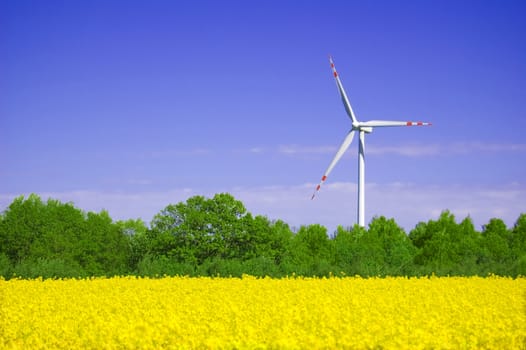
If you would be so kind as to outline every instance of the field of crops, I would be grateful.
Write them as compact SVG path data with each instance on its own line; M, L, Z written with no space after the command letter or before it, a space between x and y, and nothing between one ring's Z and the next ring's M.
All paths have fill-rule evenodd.
M276 348L291 349L376 348L397 349L462 348L513 349L526 347L526 278L513 279L497 277L479 278L335 278L321 279L309 278L261 279L245 276L241 278L177 278L144 279L129 277L76 280L0 280L0 348L40 349L104 348L111 349L161 348L236 349Z

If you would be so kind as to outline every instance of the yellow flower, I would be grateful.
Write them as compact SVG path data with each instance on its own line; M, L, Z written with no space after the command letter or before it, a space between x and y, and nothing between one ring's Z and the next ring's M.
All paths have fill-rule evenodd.
M180 277L155 279L128 277L57 280L0 280L0 348L15 349L243 349L363 349L374 348L397 349L498 349L516 349L526 347L526 278L480 277L420 278L369 278L351 277L311 278L293 277L280 279L260 278L245 275L241 278L198 278Z

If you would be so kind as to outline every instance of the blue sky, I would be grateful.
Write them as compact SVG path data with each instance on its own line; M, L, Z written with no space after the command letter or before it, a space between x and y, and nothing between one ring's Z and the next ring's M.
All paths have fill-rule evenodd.
M85 211L107 209L114 219L141 218L147 222L166 205L186 200L189 196L229 192L242 201L250 212L284 220L294 227L318 222L332 230L339 224L346 226L356 223L357 144L355 140L313 202L309 197L350 127L327 61L331 54L358 119L419 120L433 122L433 127L378 129L366 137L366 223L375 215L391 216L408 231L419 222L437 218L441 211L449 208L460 220L469 215L478 229L493 217L501 217L511 227L521 212L526 212L526 21L526 3L520 1L130 1L16 1L0 1L0 211L6 208L16 196L33 193L74 203Z

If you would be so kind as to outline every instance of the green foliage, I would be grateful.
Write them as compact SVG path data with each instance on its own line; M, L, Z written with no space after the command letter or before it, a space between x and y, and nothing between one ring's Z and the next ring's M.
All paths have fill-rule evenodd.
M133 271L137 269L139 262L147 255L148 240L147 235L148 229L145 223L140 219L133 220L133 219L122 221L117 221L116 224L124 235L128 243L129 255L127 264L129 270Z
M454 215L448 211L444 211L441 215L439 219L435 221L431 220L426 223L421 223L408 235L414 244L419 249L414 261L419 265L426 266L424 270L426 274L447 275L468 275L477 274L477 262L478 258L481 253L480 244L480 234L475 231L473 224L470 218L466 218L459 224L456 223Z
M241 277L244 272L243 262L238 259L223 259L216 257L207 259L202 265L198 266L197 273L199 275L215 276L230 277Z
M178 276L194 275L195 271L194 266L176 261L165 256L154 257L147 255L142 260L138 262L136 270L136 274L140 276L158 277L167 276Z
M379 250L384 252L377 255L383 255L383 268L382 275L388 275L395 276L408 274L412 269L413 258L415 254L416 250L407 236L403 229L398 226L393 219L387 219L384 216L376 217L371 221L367 234L362 236L372 238L377 242L376 244L382 248Z
M0 253L0 276L2 276L7 277L12 275L12 267L11 263L9 259L5 253Z
M38 258L35 260L25 260L16 265L12 270L11 276L15 276L23 278L36 278L40 277L45 278L76 278L89 276L79 265L66 262L65 260L58 258Z
M47 277L67 277L83 275L104 275L126 273L129 250L127 239L118 226L113 223L108 213L104 211L100 213L85 213L75 207L70 203L61 203L56 200L50 199L45 203L37 196L33 194L26 198L22 196L15 199L2 215L0 222L0 255L7 256L13 273L22 276L31 276L40 274Z
M312 275L321 276L328 275L330 271L328 262L330 258L330 244L326 228L317 224L306 226L300 227L299 231L292 237L289 254L283 263L284 270L287 274L308 275Z
M266 276L273 277L282 277L283 275L276 261L268 257L264 256L259 256L243 261L242 268L243 273L248 275L264 277Z
M505 274L508 268L508 265L510 261L510 249L511 233L507 228L504 222L500 219L492 218L488 224L483 226L480 243L481 248L481 252L478 263L479 263L481 271L488 273L499 274Z
M7 255L12 264L16 264L29 257L34 243L38 248L38 241L43 234L43 229L46 224L46 216L44 212L45 205L38 196L32 194L25 201L22 195L15 199L4 213L0 225L0 246L1 252Z
M357 235L352 233L357 231L345 230L342 226L338 226L332 241L333 261L334 266L336 267L336 271L340 272L344 272L346 274L352 274L351 271L354 259L355 254L354 250L356 245ZM354 229L361 230L357 225Z
M373 218L367 229L357 226L347 229L339 226L331 239L327 234L327 229L319 224L303 226L295 233L281 220L271 221L266 217L249 213L242 203L229 194L222 193L210 198L195 196L176 204L169 204L154 217L149 228L141 219L113 222L108 212L83 212L72 204L50 199L45 202L35 195L17 197L0 216L0 276L32 278L39 277L50 278L126 274L156 277L182 275L232 276L239 277L245 274L278 277L290 275L318 276L341 275L382 276L449 275L484 275L493 274L513 276L526 275L526 214L521 214L513 228L508 229L502 220L494 218L477 233L469 216L458 223L449 211L444 211L438 219L419 223L408 235L392 220L382 216Z
M128 241L119 226L113 223L109 215L105 210L99 213L88 212L85 224L89 234L81 236L80 245L81 249L77 257L80 264L91 275L110 275L121 274L126 271L129 254L129 246Z
M521 214L517 220L511 232L510 242L510 246L512 261L512 270L515 275L519 275L526 276L526 214Z
M149 237L151 244L149 251L153 254L170 256L181 262L185 261L200 264L210 257L218 257L230 259L239 257L246 253L249 240L242 219L246 215L246 210L242 203L236 200L230 194L216 194L213 199L207 199L202 196L195 196L188 199L186 203L170 204L154 217Z

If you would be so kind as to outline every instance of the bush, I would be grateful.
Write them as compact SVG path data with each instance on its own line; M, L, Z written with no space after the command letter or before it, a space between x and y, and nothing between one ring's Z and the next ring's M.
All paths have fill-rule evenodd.
M137 274L140 276L154 277L171 276L183 276L188 275L192 276L195 272L195 268L189 264L185 263L181 263L167 257L163 255L158 257L147 256L142 259L138 264L137 269Z
M268 258L264 256L260 256L245 261L243 264L244 273L254 276L263 277L267 276L272 277L281 277L282 273L279 268L272 259Z
M243 262L237 259L223 259L214 257L205 260L202 264L198 266L197 271L197 275L202 276L209 276L213 277L217 276L226 277L241 277L245 273L244 271Z
M6 254L2 253L0 253L0 276L1 276L5 278L9 278L11 276L12 272L12 267L9 259Z
M78 265L72 263L68 263L62 259L58 258L52 258L48 259L44 258L39 258L35 260L24 260L13 267L12 276L16 276L24 278L36 278L41 277L46 279L49 278L71 278L86 277L87 273Z

